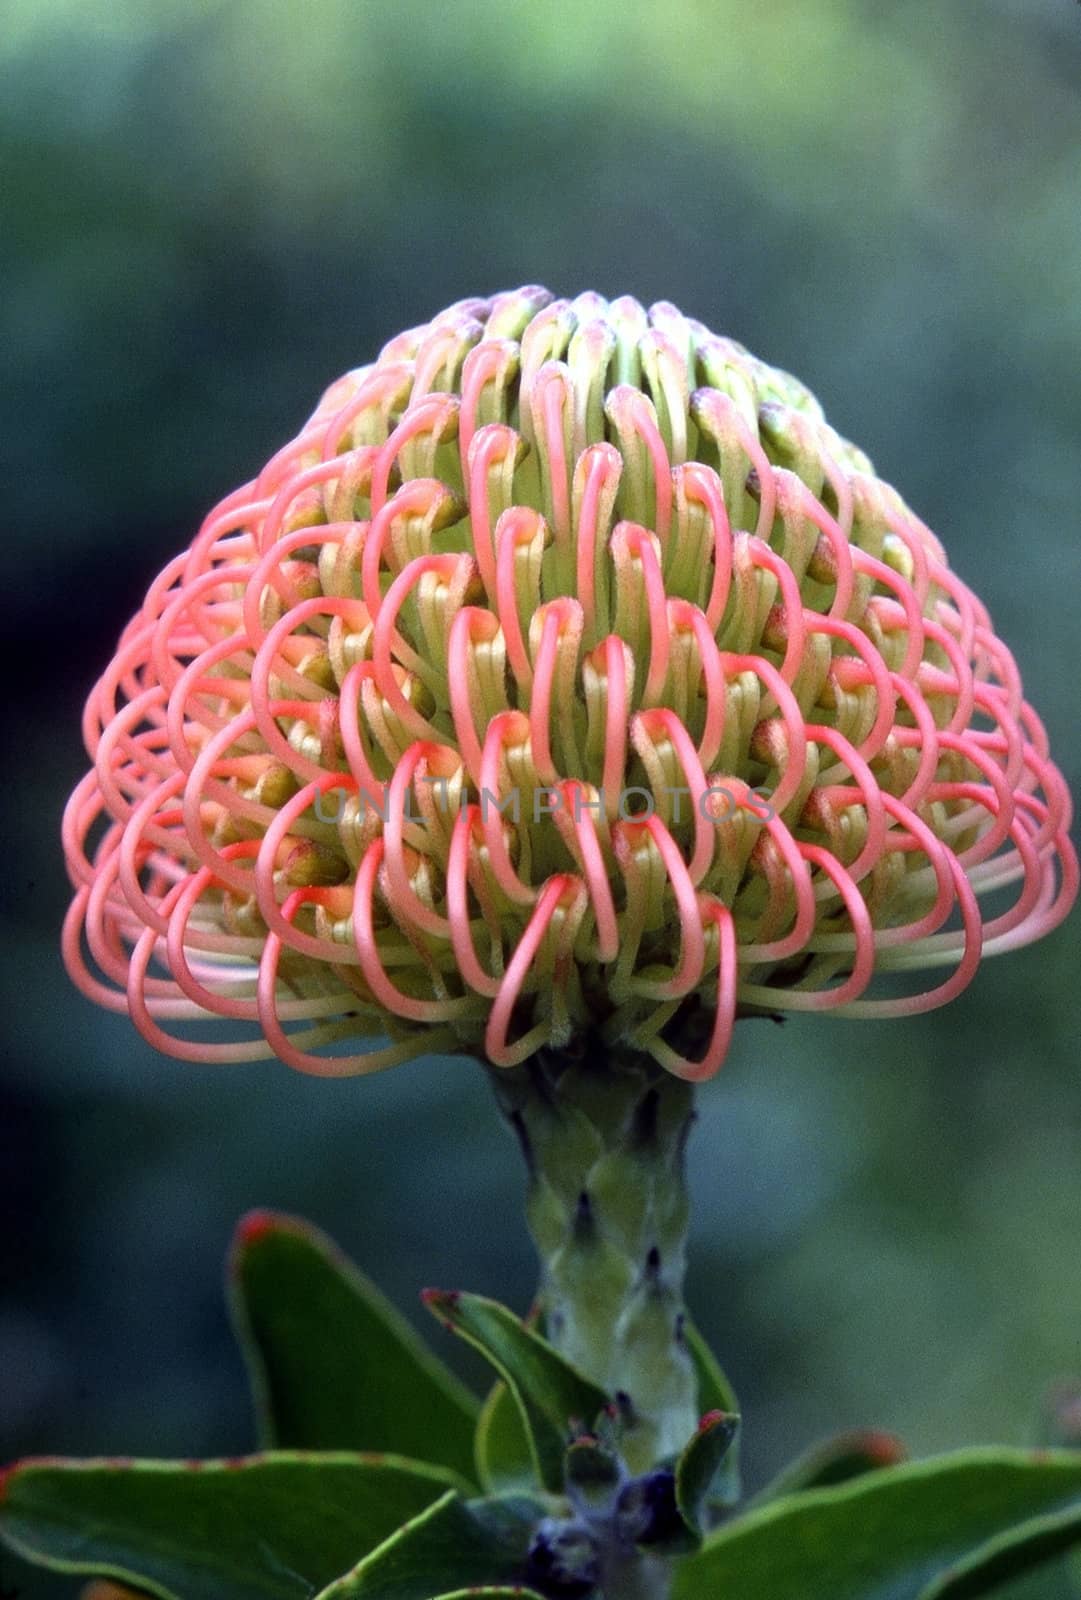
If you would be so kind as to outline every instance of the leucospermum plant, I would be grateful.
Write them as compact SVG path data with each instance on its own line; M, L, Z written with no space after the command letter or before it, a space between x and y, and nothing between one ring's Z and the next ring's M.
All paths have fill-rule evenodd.
M365 1074L438 1050L481 1062L527 1159L529 1222L542 1260L538 1300L526 1320L479 1296L428 1290L428 1307L495 1367L496 1386L479 1406L328 1243L291 1218L247 1218L233 1254L234 1311L251 1363L266 1452L193 1472L182 1464L24 1463L10 1473L0 1528L30 1557L167 1597L323 1596L424 1600L465 1593L653 1599L968 1596L1068 1546L1081 1529L1081 1456L992 1449L906 1464L888 1436L850 1435L806 1459L739 1511L735 1398L682 1304L687 1205L681 1167L695 1084L719 1071L738 1017L825 1009L856 1018L899 1016L945 1004L969 983L980 960L1053 930L1078 891L1067 793L1009 651L927 527L834 430L805 386L675 310L530 288L455 305L333 384L296 438L218 508L152 587L86 707L91 770L69 802L63 838L75 892L63 939L68 971L91 999L126 1012L156 1048L192 1060L279 1059L309 1074Z

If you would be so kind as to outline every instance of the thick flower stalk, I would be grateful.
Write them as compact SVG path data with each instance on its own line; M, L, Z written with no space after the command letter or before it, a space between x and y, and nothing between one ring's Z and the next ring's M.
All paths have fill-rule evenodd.
M693 1089L640 1053L631 1057L599 1049L587 1036L575 1052L539 1051L523 1070L493 1073L498 1101L520 1144L528 1173L527 1221L543 1265L537 1304L549 1342L609 1393L628 1396L622 1451L636 1471L676 1453L697 1425L697 1378L687 1336L683 1295L689 1203L684 1178L684 1150L693 1120Z
M130 1016L158 1049L203 1061L275 1055L305 1072L358 1073L436 1050L469 1052L503 1068L590 1035L693 1080L717 1071L740 1012L823 1010L864 1018L930 1009L958 994L984 955L1038 939L1063 917L1077 890L1067 794L1009 652L931 533L828 423L805 387L665 304L552 298L531 288L454 306L332 385L301 433L211 514L191 546L158 577L87 705L85 736L94 764L67 809L64 844L76 891L64 937L67 966L87 995ZM212 1019L242 1025L224 1040L195 1037L185 1024Z

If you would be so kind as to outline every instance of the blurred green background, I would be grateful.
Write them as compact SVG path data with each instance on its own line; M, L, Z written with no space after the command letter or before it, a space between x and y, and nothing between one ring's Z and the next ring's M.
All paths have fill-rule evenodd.
M304 419L325 383L452 299L528 281L667 299L800 376L945 540L952 563L989 604L1077 791L1081 567L1081 8L1072 0L769 0L490 4L426 0L182 4L179 0L8 0L0 9L0 129L3 189L0 408L9 735L1 784L6 1041L0 1078L0 1452L232 1452L251 1443L241 1372L221 1306L220 1262L235 1216L256 1202L303 1212L327 1228L409 1310L422 1283L461 1284L526 1305L534 1282L515 1150L487 1106L482 1074L459 1062L431 1060L369 1082L315 1083L268 1064L212 1069L158 1059L122 1019L99 1013L67 986L56 948L67 893L56 835L63 801L84 767L77 726L83 698L148 582L217 498L251 474ZM953 1007L917 1020L744 1024L722 1078L705 1092L692 1158L696 1213L690 1299L742 1392L752 1482L827 1429L864 1422L898 1429L920 1453L972 1440L1024 1441L1045 1384L1081 1368L1081 990L1076 921L1046 943L989 965ZM0 1579L44 1595L42 1580L0 1561Z

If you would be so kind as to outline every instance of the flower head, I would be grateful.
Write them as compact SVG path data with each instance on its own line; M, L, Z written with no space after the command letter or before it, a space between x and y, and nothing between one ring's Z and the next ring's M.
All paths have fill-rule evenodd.
M1027 943L1057 925L1077 893L1067 794L1008 651L932 534L829 424L804 386L669 306L585 294L570 302L530 288L455 305L331 386L299 435L210 515L192 544L156 580L87 705L85 736L94 766L71 798L64 847L76 890L64 937L68 969L91 998L129 1013L156 1047L199 1060L276 1055L304 1071L348 1074L438 1049L467 1050L506 1066L595 1028L690 1078L717 1071L738 1011L831 1010L862 1017L928 1010L960 992L984 954ZM168 1025L220 1018L248 1036L207 1042Z

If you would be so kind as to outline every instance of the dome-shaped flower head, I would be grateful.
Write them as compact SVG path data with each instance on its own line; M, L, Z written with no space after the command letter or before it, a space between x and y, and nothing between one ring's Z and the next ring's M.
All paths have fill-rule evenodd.
M194 541L156 580L87 706L86 737L94 766L69 803L64 842L76 893L64 936L67 965L86 994L130 1015L157 1048L199 1060L276 1056L318 1074L365 1071L432 1050L464 1051L507 1066L589 1030L692 1078L717 1070L740 1012L824 1010L865 1018L929 1010L959 993L982 956L1041 937L1064 916L1078 888L1067 793L1009 653L934 536L829 424L804 386L669 306L585 295L568 302L533 288L455 305L333 384L300 434L210 515ZM187 1024L209 1018L239 1025L208 1041Z

